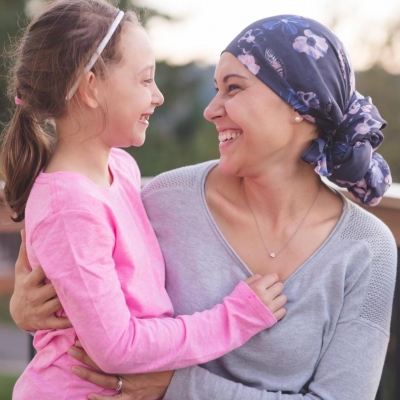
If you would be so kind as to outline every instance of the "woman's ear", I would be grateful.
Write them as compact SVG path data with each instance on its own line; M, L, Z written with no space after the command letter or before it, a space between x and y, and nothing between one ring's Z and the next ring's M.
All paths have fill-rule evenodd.
M98 97L99 88L98 87L100 83L99 80L93 72L87 71L83 76L80 84L78 89L81 97L84 104L93 109L97 108L99 106Z
M304 118L298 114L298 113L295 109L294 116L294 121L295 123L299 123L299 122L303 121Z

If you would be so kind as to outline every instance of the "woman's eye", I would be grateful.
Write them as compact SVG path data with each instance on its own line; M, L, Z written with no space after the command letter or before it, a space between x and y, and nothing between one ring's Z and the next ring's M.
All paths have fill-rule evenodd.
M228 88L228 92L235 91L233 90L240 89L240 86L239 85L231 84L233 85L229 85Z
M151 78L144 80L145 83L150 84L154 81L152 78Z

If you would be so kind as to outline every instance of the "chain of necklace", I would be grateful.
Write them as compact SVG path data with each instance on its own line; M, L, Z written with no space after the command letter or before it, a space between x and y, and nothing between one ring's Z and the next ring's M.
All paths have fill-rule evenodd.
M297 233L310 212L314 205L318 196L320 189L322 185L322 180L320 183L317 192L311 205L302 219L298 225L295 231L292 235L277 252L271 252L268 247L262 234L258 221L254 212L250 204L244 188L244 179L241 180L241 186L245 201L252 214L256 224L259 234L266 249L270 257L273 258L277 257L286 247L293 239Z

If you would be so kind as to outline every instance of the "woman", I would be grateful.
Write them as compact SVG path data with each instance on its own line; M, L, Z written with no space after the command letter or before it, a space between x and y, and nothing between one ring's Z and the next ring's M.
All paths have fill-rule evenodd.
M240 280L257 273L276 272L285 284L284 292L288 299L286 316L278 325L257 335L240 348L219 359L206 364L175 371L172 378L159 375L124 376L122 399L153 399L164 395L164 399L256 399L281 400L320 399L373 400L377 389L388 343L390 318L396 271L396 246L392 235L383 223L322 183L319 176L326 176L334 182L347 188L363 204L375 205L391 183L387 163L374 151L384 138L380 130L386 124L369 98L365 98L355 91L354 74L342 44L327 28L312 20L293 16L278 16L257 21L246 28L231 42L221 56L215 75L217 94L205 111L205 118L216 124L220 142L220 160L167 172L154 179L142 192L142 198L165 257L167 272L166 286L177 314L188 314L202 310L219 301ZM80 369L83 377L106 387L116 387L118 378ZM26 328L43 327L44 316L36 324L23 317L21 308L13 316ZM17 292L15 303L21 304L29 295ZM90 362L81 350L74 348L77 358ZM34 289L25 283L25 290L33 296Z

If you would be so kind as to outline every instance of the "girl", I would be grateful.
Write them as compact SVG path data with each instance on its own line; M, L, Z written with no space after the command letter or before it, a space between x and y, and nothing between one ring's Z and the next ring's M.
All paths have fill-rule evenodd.
M41 264L55 288L63 306L60 316L69 316L74 328L36 332L34 343L38 353L15 385L13 399L83 399L96 387L75 377L70 370L74 363L66 351L79 338L87 352L104 371L124 373L169 370L205 362L218 357L243 344L253 335L271 326L284 315L283 287L274 273L264 277L256 276L238 284L231 294L209 311L172 319L173 308L164 288L165 278L163 257L140 199L140 174L137 166L130 156L114 147L139 146L143 144L148 121L155 108L163 103L163 98L154 81L155 62L148 37L132 11L125 14L101 0L64 0L49 5L45 11L30 24L22 40L12 82L17 108L5 133L2 154L2 161L6 198L17 222L25 218L28 256L32 265ZM42 127L48 120L53 122L57 139ZM117 391L121 389L122 380L118 378ZM116 391L102 391L111 395Z

